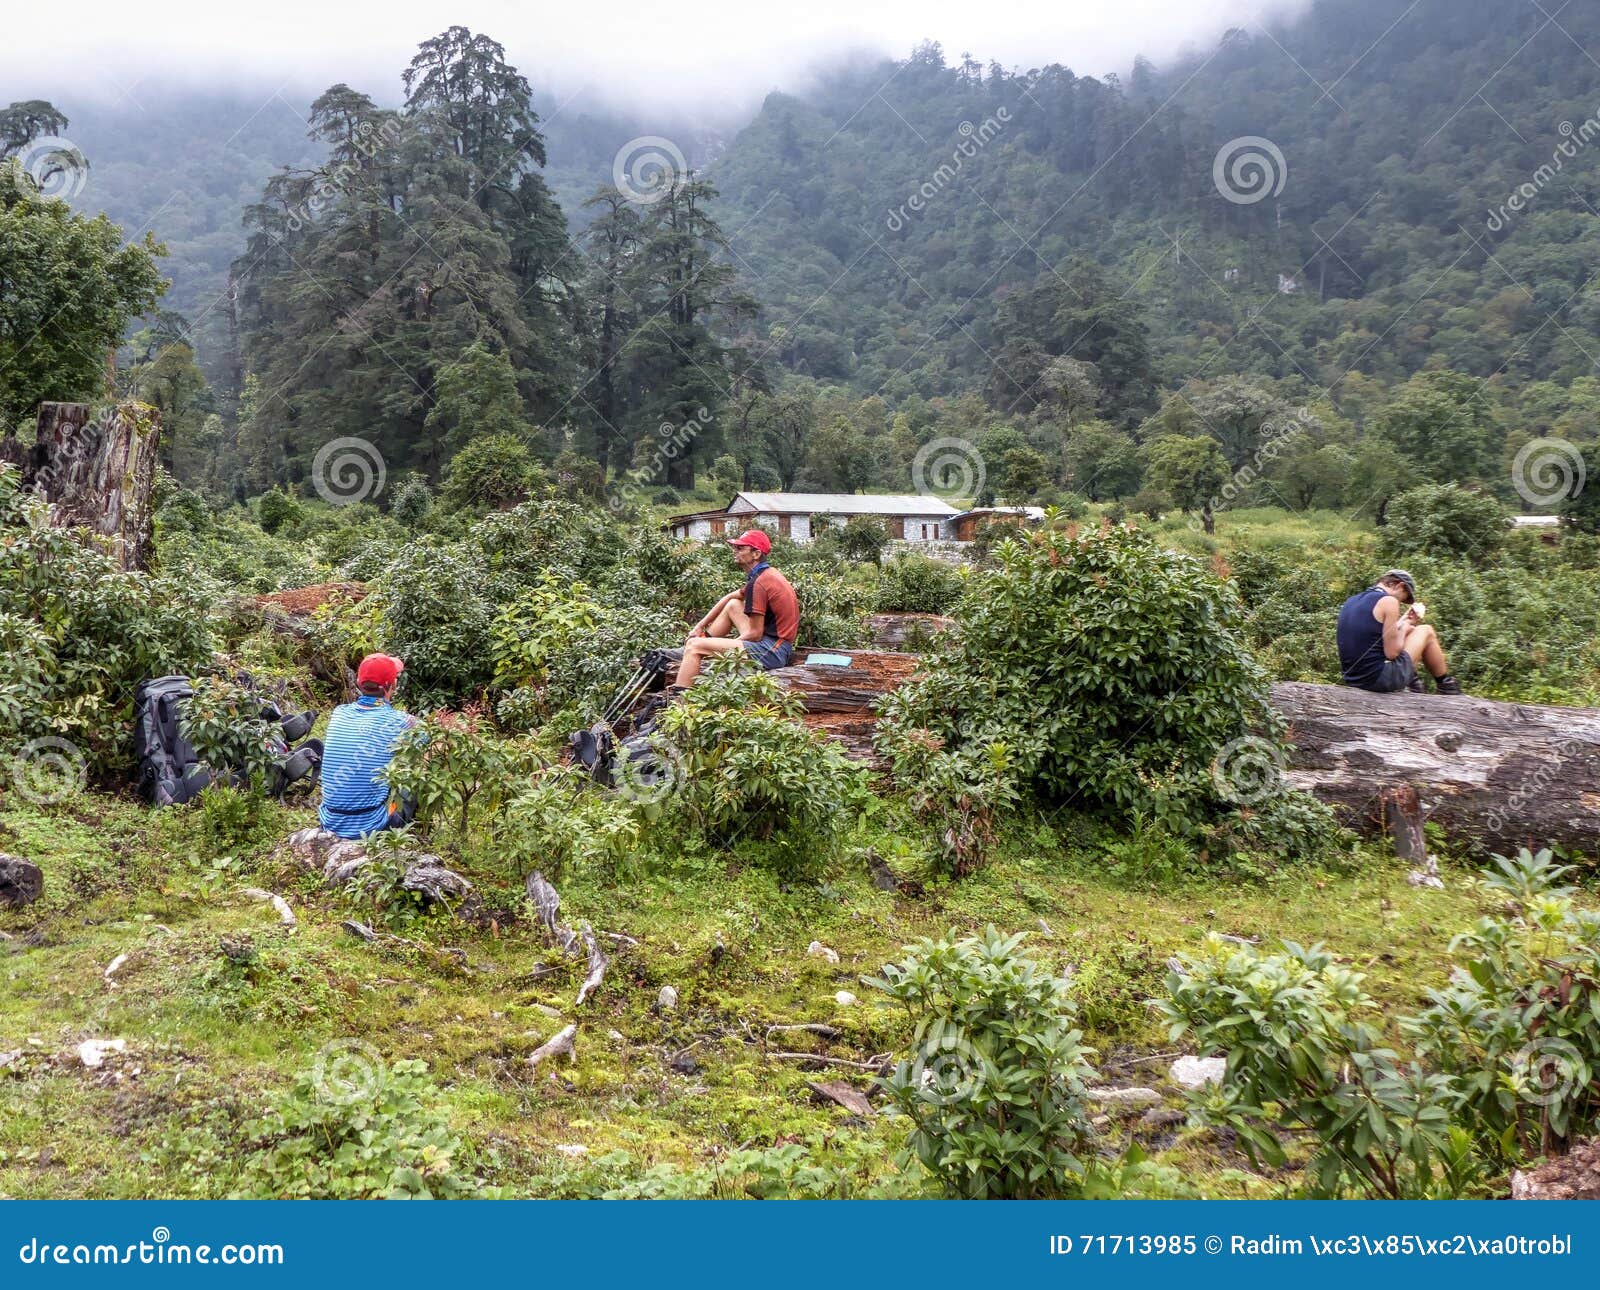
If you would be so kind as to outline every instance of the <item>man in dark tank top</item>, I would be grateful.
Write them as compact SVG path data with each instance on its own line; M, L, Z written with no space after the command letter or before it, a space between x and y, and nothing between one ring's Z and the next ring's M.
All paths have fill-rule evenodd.
M1462 689L1450 672L1434 627L1415 621L1406 608L1415 603L1415 581L1407 571L1395 568L1382 576L1374 586L1349 598L1340 609L1337 626L1337 641L1343 679L1347 685L1381 693L1403 690L1424 692L1419 663L1433 676L1438 694L1459 695Z

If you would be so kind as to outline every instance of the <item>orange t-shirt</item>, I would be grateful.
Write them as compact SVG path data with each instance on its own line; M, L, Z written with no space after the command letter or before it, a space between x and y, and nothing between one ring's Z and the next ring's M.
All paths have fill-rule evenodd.
M799 622L798 600L791 584L780 572L768 566L760 572L755 580L748 600L748 613L764 615L763 635L794 643L797 637Z

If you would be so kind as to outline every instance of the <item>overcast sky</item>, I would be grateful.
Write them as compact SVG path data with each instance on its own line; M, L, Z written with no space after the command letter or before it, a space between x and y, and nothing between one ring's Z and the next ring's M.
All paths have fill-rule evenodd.
M419 41L457 22L494 36L535 86L564 96L586 90L614 102L697 115L747 109L769 90L802 88L809 67L850 50L903 56L922 39L939 40L951 62L963 54L1025 68L1058 61L1085 75L1124 70L1139 52L1161 62L1193 42L1208 43L1225 29L1308 7L1310 0L761 0L693 0L684 4L622 0L597 3L530 3L513 0L280 0L249 6L205 0L78 0L70 5L10 4L0 53L0 103L23 97L79 99L102 87L110 96L187 83L316 90L343 79L383 100L398 93L398 73Z

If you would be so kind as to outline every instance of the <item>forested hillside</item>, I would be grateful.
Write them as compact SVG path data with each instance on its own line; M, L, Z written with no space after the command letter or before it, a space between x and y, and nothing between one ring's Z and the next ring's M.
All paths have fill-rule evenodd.
M630 468L647 431L696 416L705 429L663 479L681 493L720 457L742 482L830 488L906 487L918 448L951 435L975 444L990 487L1014 500L1210 494L1203 460L1152 467L1152 442L1206 429L1235 469L1273 418L1301 409L1293 463L1268 464L1249 496L1291 504L1382 505L1399 459L1432 481L1484 482L1511 503L1510 461L1528 439L1555 429L1581 448L1592 436L1596 163L1590 144L1600 72L1580 41L1596 0L1567 5L1559 21L1486 2L1323 0L1298 22L1240 31L1170 68L1140 62L1126 80L1059 65L1011 70L923 45L906 60L844 64L798 96L774 92L742 129L605 113L525 83L501 54L469 74L520 81L495 122L501 141L446 183L458 197L515 154L517 211L475 197L485 228L431 225L424 186L452 136L422 122L426 102L403 82L335 88L309 102L180 95L86 109L66 131L91 160L81 204L106 209L130 237L148 227L167 245L165 317L124 362L162 362L172 470L194 485L300 483L320 443L344 433L372 440L391 466L437 479L462 438L449 429L469 385L546 465L566 451L598 480ZM1445 369L1448 405L1473 404L1469 442L1431 455L1411 436L1363 437L1411 376ZM354 145L341 126L406 126L367 161L386 173L365 195L342 182ZM395 238L352 278L339 241L383 225ZM665 205L611 187L651 181L653 165L680 181ZM679 194L690 188L693 249L678 241ZM199 370L186 376L169 343L183 338ZM655 230L649 266L634 257L641 229ZM399 314L429 300L427 324Z
M805 100L773 94L713 173L732 209L733 246L784 339L776 351L794 368L896 399L983 385L1011 337L1000 303L1082 255L1109 272L1116 297L1145 318L1162 382L1247 370L1328 387L1349 369L1392 381L1428 365L1522 379L1591 376L1596 301L1585 287L1598 259L1593 207L1600 190L1600 155L1578 145L1525 213L1492 230L1485 221L1596 109L1600 70L1583 46L1600 11L1592 2L1566 6L1558 27L1538 9L1477 0L1321 0L1306 19L1274 32L1237 30L1194 61L1160 70L1142 62L1127 81L1057 66L1024 72L949 60L937 48L838 78ZM1262 201L1229 202L1212 179L1218 149L1240 136L1265 136L1278 150ZM914 213L907 200L952 160L960 172ZM977 146L981 125L1003 117L992 138ZM1294 294L1279 294L1280 274L1294 279Z

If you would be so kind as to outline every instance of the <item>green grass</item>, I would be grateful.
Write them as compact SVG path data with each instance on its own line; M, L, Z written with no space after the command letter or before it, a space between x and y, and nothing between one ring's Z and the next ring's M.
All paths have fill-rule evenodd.
M581 970L544 946L526 920L480 930L452 917L427 918L403 930L411 944L362 942L339 927L364 907L297 870L273 845L310 814L269 808L241 844L219 848L214 818L199 809L154 813L131 801L85 794L45 814L13 804L0 813L0 847L31 857L46 870L46 898L29 909L0 913L0 1051L25 1053L0 1071L0 1194L31 1197L208 1195L189 1157L210 1124L247 1122L330 1042L356 1038L390 1061L416 1057L429 1064L451 1126L466 1139L475 1171L513 1195L587 1194L654 1165L700 1166L732 1148L828 1138L867 1160L877 1184L894 1185L900 1127L880 1116L861 1126L813 1097L806 1081L840 1077L867 1088L861 1072L774 1059L763 1050L819 1049L855 1061L906 1047L908 1022L862 983L913 938L951 930L1027 930L1032 953L1072 977L1088 1036L1113 1082L1160 1082L1169 1049L1144 1000L1161 991L1168 958L1212 932L1326 942L1364 971L1385 1013L1408 1009L1445 976L1447 939L1487 907L1468 874L1450 871L1445 892L1412 889L1394 862L1369 856L1355 873L1294 872L1253 884L1204 880L1155 891L1115 882L1092 830L1074 825L1021 827L989 867L953 885L930 877L914 844L883 824L817 885L787 887L748 856L700 855L642 861L626 879L577 873L560 881L565 916L639 942L607 940L612 963L599 994L580 1011L572 1006ZM1243 1173L1243 1160L1209 1134L1185 1132L1146 1144L1212 1195L1272 1194L1286 1182ZM570 1019L580 1022L577 1062L529 1068L523 1058ZM875 888L860 853L869 844L927 890L915 899ZM91 1072L70 1054L84 1038L125 1038L129 1052ZM292 932L238 888L255 884L286 896L300 921ZM489 905L515 907L514 875L476 873ZM767 1036L767 1026L808 1021L837 1025L843 1037L827 1044L798 1031ZM805 952L816 939L840 953L837 966ZM661 985L680 992L675 1010L656 1006ZM1129 1130L1111 1124L1107 1146L1120 1149ZM559 1154L558 1143L586 1146L586 1159ZM110 981L104 972L118 954L129 957ZM840 989L861 1001L841 1007Z

